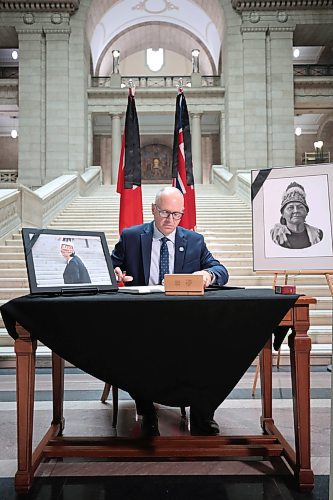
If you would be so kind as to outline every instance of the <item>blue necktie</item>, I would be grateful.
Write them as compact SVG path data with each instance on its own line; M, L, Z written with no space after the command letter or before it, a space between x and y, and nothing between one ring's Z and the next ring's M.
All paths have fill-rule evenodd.
M164 279L164 274L168 274L169 272L169 254L167 244L168 238L164 237L160 239L161 243L160 253L159 274L159 284L162 284Z

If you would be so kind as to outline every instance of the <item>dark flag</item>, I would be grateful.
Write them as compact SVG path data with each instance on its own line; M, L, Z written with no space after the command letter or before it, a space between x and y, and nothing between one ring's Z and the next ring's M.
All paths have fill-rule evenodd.
M139 126L134 96L134 88L129 88L124 132L122 139L122 144L119 165L117 187L117 191L120 195L119 226L119 235L124 228L143 223L142 193L141 188L141 156L140 145Z
M189 118L186 100L181 87L179 87L176 103L174 134L173 151L172 180L172 186L176 187L184 194L184 214L180 222L181 226L192 230L196 230L196 214L195 195L193 171L191 147L191 139Z

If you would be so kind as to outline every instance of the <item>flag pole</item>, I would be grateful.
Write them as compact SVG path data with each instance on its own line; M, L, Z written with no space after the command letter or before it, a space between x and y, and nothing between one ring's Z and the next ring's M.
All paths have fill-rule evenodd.
M184 196L184 213L180 222L180 226L196 231L196 209L193 170L191 146L190 123L188 111L185 96L183 90L183 80L180 76L178 86L178 94L176 100L173 152L172 175L172 185L180 190Z
M118 172L117 191L120 195L119 222L119 235L124 228L143 223L143 214L141 184L141 162L140 141L139 126L134 96L135 89L132 78L128 82L128 101L125 122L125 126L122 138L122 144Z

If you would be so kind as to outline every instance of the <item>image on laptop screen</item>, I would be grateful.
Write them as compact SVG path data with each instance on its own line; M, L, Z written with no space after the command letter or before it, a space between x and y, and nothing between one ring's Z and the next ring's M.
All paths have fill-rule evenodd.
M52 293L60 294L68 292L94 293L114 291L118 290L117 284L110 254L104 232L92 231L42 229L30 228L22 228L22 234L29 284L31 294Z

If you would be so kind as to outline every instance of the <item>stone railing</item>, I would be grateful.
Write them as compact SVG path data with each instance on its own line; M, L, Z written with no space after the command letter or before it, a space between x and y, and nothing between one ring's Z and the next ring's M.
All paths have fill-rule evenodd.
M0 79L18 79L19 75L19 68L16 66L9 66L7 67L0 67Z
M220 189L222 193L227 195L231 194L235 194L245 202L249 205L251 205L251 172L242 170L238 170L237 172L233 173L229 171L221 165L212 165L212 183Z
M333 76L333 65L315 64L306 64L308 65L302 64L298 64L293 66L293 69L294 77L299 76L306 76L310 77L317 76L315 77L326 76Z
M5 238L22 227L46 227L77 195L87 196L97 188L101 183L101 167L97 166L88 169L81 175L75 174L66 174L59 177L33 191L26 186L14 184L15 188L11 189L4 188L0 189L0 242L3 242Z
M317 153L317 152L313 151L315 152L306 152L302 154L302 164L309 165L313 164L330 163L330 152L325 152L321 151Z
M73 174L71 175L63 175L43 186L33 191L27 187L21 185L22 203L22 225L30 227L44 227L67 205L77 196L79 192L78 188L77 175Z
M151 89L156 88L170 88L177 87L181 78L183 87L191 86L191 75L186 76L157 76L153 77L149 76L122 76L120 80L121 82L121 87L127 87L130 81L137 88L147 88ZM201 87L217 87L221 86L221 80L220 76L207 76L201 75ZM111 77L91 77L91 87L112 87Z
M0 243L4 238L5 236L15 231L20 227L21 221L21 192L17 189L0 189Z
M7 183L15 183L17 182L18 172L17 170L5 169L4 170L0 170L0 184L2 183L6 184Z

